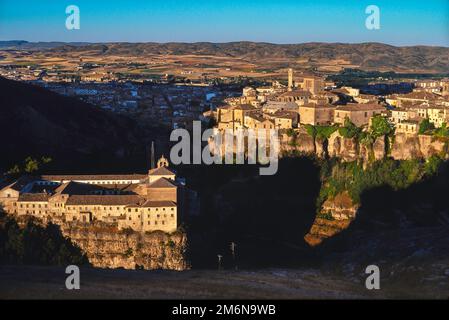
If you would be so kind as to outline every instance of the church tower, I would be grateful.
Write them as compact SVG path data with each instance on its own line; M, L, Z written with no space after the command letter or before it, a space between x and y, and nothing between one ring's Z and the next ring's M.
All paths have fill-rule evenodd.
M293 89L293 70L294 69L290 68L288 70L288 91L292 91Z
M169 163L167 159L162 155L162 157L158 160L157 164L157 168L166 167L170 166L169 165Z

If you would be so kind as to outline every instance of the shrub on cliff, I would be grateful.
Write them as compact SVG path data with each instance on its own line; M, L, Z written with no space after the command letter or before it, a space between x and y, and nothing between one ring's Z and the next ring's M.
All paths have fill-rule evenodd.
M344 124L344 126L339 128L339 134L345 138L349 138L350 139L354 138L358 138L359 134L361 133L361 129L359 128L347 118L346 117Z
M0 217L1 222L0 227L0 263L47 265L66 265L73 264L80 265L87 264L88 261L86 257L77 246L73 245L69 239L63 236L58 226L49 223L45 228L31 221L27 222L22 229L13 218L6 216Z
M448 128L446 123L442 123L444 124L439 128L435 129L434 134L434 136L442 138L446 138L449 137L449 128Z
M348 191L354 202L359 203L362 192L368 189L384 185L388 185L396 190L405 188L421 180L424 176L434 174L437 170L439 163L437 159L433 159L426 163L416 160L404 160L400 161L389 159L380 161L376 161L369 167L364 169L362 164L357 162L339 163L334 163L331 169L327 167L326 172L322 174L323 183L318 202L319 207L327 198L333 198L344 191Z
M311 137L324 140L330 138L330 136L339 128L336 126L315 126L308 124L305 127L306 131Z
M390 135L394 132L394 128L393 127L386 117L379 115L375 115L371 120L370 134L371 134L374 139L374 140L382 136Z
M435 129L435 126L427 118L423 120L422 120L419 127L419 134L424 134L430 131Z

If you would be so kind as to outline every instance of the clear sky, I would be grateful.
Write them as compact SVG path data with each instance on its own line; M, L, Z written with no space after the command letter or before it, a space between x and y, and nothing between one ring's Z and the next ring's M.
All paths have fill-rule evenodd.
M398 45L436 45L449 46L449 0L315 0L135 0L0 0L0 40L111 42L115 41L138 42L197 42L201 41L220 42L239 41L243 40L279 43L326 42L380 42ZM365 26L366 17L365 8L372 3L380 8L381 18L381 30L368 30ZM81 29L68 31L65 27L66 14L64 9L69 5L76 5L80 8L81 22Z

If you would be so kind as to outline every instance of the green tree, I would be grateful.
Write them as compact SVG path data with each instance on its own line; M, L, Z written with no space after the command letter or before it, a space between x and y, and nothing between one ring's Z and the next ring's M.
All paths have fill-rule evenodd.
M429 131L435 129L435 126L426 118L421 121L419 128L419 134L424 134Z
M358 138L358 136L361 132L361 129L359 128L346 117L344 122L344 126L338 129L341 136L342 136L346 138L354 138L354 137Z
M373 137L375 139L382 136L389 135L393 133L393 128L388 119L380 115L375 115L371 120L371 128L370 130Z
M444 124L439 128L438 128L434 131L434 135L437 137L441 137L444 138L449 137L449 128L447 128L447 124L446 123L442 123Z
M39 170L39 161L30 157L28 157L25 159L24 170L25 172L30 173L34 172Z

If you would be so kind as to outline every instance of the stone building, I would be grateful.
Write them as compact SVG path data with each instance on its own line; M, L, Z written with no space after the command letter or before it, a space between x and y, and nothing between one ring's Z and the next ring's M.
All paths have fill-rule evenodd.
M334 123L344 125L345 119L347 118L358 127L364 126L369 124L369 119L375 115L381 114L385 111L385 107L381 105L375 104L348 104L346 105L337 107L334 112Z
M419 131L419 125L420 123L418 119L412 119L410 120L404 120L399 123L397 123L395 127L396 127L395 132L396 134L401 133L412 135L417 135Z
M334 119L334 111L336 108L336 106L328 104L322 104L322 105L310 103L299 107L300 121L301 124L320 125L325 125L333 123Z
M27 215L39 218L45 221L64 222L78 221L84 223L91 223L95 221L100 221L114 224L120 229L130 228L136 231L142 232L159 230L167 232L177 231L180 211L185 212L186 197L188 193L184 185L168 167L168 161L163 156L158 162L157 167L149 171L147 175L65 175L43 176L31 178L22 178L10 185L0 190L0 204L7 213L18 215Z
M303 76L303 81L301 86L303 90L306 90L315 95L316 94L325 90L325 82L323 78L315 76Z

